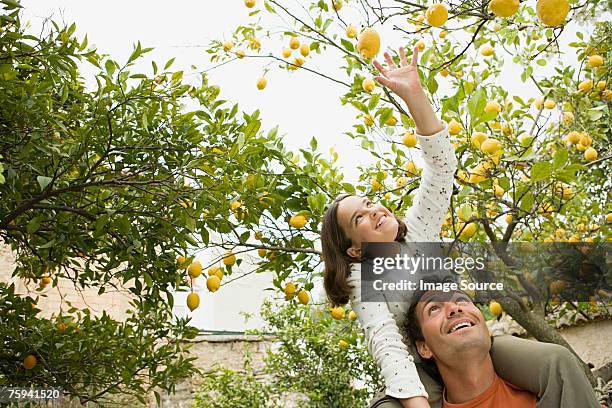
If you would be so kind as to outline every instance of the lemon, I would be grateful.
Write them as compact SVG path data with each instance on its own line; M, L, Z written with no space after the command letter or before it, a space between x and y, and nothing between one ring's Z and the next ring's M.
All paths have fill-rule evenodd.
M379 52L380 46L380 37L377 31L372 28L366 28L361 34L357 45L357 49L360 54L365 58L372 58Z
M357 319L357 315L355 311L352 310L350 311L348 316L349 320L354 321Z
M374 123L374 119L370 114L366 114L368 115L365 115L364 120L365 125L368 126L368 127L373 125Z
M587 161L594 161L597 159L598 155L598 154L597 150L591 147L588 147L584 152L584 156Z
M569 4L567 0L537 0L536 11L537 16L542 23L548 26L557 26L563 24L570 9Z
M231 266L235 264L236 262L236 257L231 251L227 251L223 257L223 263L227 266Z
M290 57L292 52L291 48L285 47L282 52L282 56L285 58L289 58Z
M607 83L606 81L602 80L597 82L596 87L599 91L601 91L605 90Z
M249 37L249 43L248 47L254 50L258 50L261 48L261 44L260 40L255 37L251 37L250 39Z
M496 139L492 138L488 138L483 142L482 143L480 147L481 151L486 154L493 154L497 152L501 149L501 142L500 142Z
M489 309L492 314L497 317L501 315L503 310L501 304L495 301L491 301L489 304Z
M444 69L440 70L440 75L444 77L447 77L449 75L449 71L447 69Z
M292 299L294 296L296 291L296 287L294 283L290 282L286 284L284 289L285 297L288 300Z
M460 133L462 129L462 127L460 123L453 119L449 122L448 123L448 130L451 135L456 135Z
M199 307L200 301L199 295L195 292L191 292L187 297L187 305L191 312L192 311Z
M591 137L588 133L582 131L579 143L580 144L586 147L587 147L591 146L592 142L592 138Z
M293 64L298 66L302 66L304 63L305 62L303 58L299 56L294 58Z
M294 50L300 47L300 42L298 38L296 37L291 37L289 44L290 48Z
M202 266L200 262L198 261L194 261L188 268L188 272L189 276L193 278L197 278L201 274L202 270Z
M496 112L497 113L501 112L502 107L501 106L499 102L495 101L488 101L484 109L485 112L488 113Z
M443 32L442 30L439 34L439 38L443 39L447 36L447 32L443 30Z
M299 229L303 228L306 224L307 222L307 218L303 215L295 215L291 217L289 222L292 227Z
M309 300L309 294L304 290L300 290L298 294L298 299L300 303L305 305L308 304Z
M556 107L556 103L554 101L550 100L546 100L544 103L544 108L549 109L554 109Z
M333 308L332 307L331 313L332 317L337 320L339 320L344 319L345 315L345 311L344 307L340 306L338 306Z
M434 4L427 9L426 14L427 21L431 26L438 27L444 25L448 18L448 11L447 6L441 3L436 3L438 4Z
M417 138L415 134L411 132L407 132L409 133L405 133L402 139L402 142L406 147L411 148L415 147L417 144Z
M505 192L505 191L502 187L498 185L494 185L493 187L494 195L497 197L502 197Z
M496 16L501 17L509 17L513 15L518 11L519 5L519 0L491 0L489 4L490 9Z
M538 110L542 109L543 107L544 102L544 98L540 97L539 97L535 99L534 103L534 107Z
M213 266L209 268L208 268L207 272L208 276L211 276L215 275L219 276L219 272L221 274L220 279L223 275L222 276L223 272L221 268L217 266Z
M486 57L490 56L494 54L494 48L489 44L484 44L480 49L481 56L482 55Z
M340 348L345 350L349 348L349 343L344 340L339 340L338 345Z
M236 211L240 206L241 208L241 202L237 201L235 201L231 203L230 206L231 211Z
M405 187L408 183L408 179L405 177L399 177L396 182L397 188L401 188Z
M256 2L256 0L245 0L245 4L247 8L253 8L255 6Z
M266 78L262 77L260 78L259 78L256 85L257 87L257 89L262 90L266 87L267 83L267 82Z
M485 133L481 132L474 132L470 138L471 142L475 147L480 148L481 144L487 139L487 135Z
M386 125L389 126L395 126L397 124L397 120L394 116L390 116L385 122Z
M239 58L244 58L245 54L246 53L242 50L238 50L237 52L236 50L236 56Z
M608 213L606 217L606 221L609 223L612 223L612 213Z
M37 360L35 356L30 354L31 355L26 356L23 361L22 364L24 368L29 370L34 368L37 364Z
M300 54L305 57L309 55L310 51L310 47L309 44L302 44L300 48Z
M512 214L506 214L504 218L505 222L509 224L511 221L512 223L513 218Z
M223 43L223 48L226 52L232 49L234 45L231 41L227 41Z
M417 166L413 161L409 162L405 165L405 170L408 175L417 175L418 173L418 168Z
M467 173L467 172L463 170L459 170L457 174L457 176L459 179L465 183L468 183L470 178Z
M259 249L258 250L258 255L263 258L264 257L265 257L267 253L266 249L261 248Z
M477 227L476 223L470 222L463 229L460 234L459 238L462 240L467 240L473 236L476 233Z
M589 56L587 61L589 66L593 68L601 66L604 64L604 61L602 56L596 54L594 55Z
M43 274L43 275L41 279L41 283L45 285L46 285L50 284L52 280L50 276L47 273Z
M375 178L373 178L372 177L371 182L372 191L376 191L380 190L381 186L380 182Z
M370 78L365 78L362 83L362 87L364 91L370 93L374 90L375 86L375 82L374 80Z
M423 40L419 40L416 44L416 47L420 50L418 51L423 51L425 49L425 45L426 46L424 41Z
M342 8L343 4L342 0L333 0L332 2L332 6L335 11L339 11Z
M186 257L181 255L177 257L177 261L179 268L180 269L184 269L188 267L190 262L189 261Z
M216 292L220 287L221 280L220 279L217 275L213 275L208 277L206 283L207 289L211 292Z
M571 124L574 120L574 114L571 112L563 112L563 120L565 124Z
M353 25L349 25L346 29L346 34L348 38L356 38L357 36L357 30Z

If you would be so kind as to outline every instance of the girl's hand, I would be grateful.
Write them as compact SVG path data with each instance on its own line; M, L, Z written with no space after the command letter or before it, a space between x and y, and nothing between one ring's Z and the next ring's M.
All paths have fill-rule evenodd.
M403 47L399 47L400 63L400 67L396 66L390 55L386 51L384 54L385 59L389 68L384 68L378 61L374 60L373 64L382 75L374 78L382 85L390 89L408 104L411 95L417 91L421 91L422 87L418 73L417 63L418 53L418 47L415 46L413 52L410 66L407 62Z

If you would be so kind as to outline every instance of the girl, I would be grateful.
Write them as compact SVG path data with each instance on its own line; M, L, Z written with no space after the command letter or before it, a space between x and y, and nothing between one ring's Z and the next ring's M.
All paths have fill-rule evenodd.
M417 353L410 353L398 328L403 326L409 302L362 302L360 298L360 260L361 242L390 242L394 241L429 242L439 241L439 234L450 199L457 162L450 140L446 124L438 119L421 85L417 69L418 48L414 48L410 65L407 63L403 48L399 49L400 67L396 66L388 53L384 54L388 69L375 60L373 64L381 73L374 79L392 91L405 102L414 121L423 158L425 163L420 184L411 206L403 220L382 205L373 203L368 198L342 194L328 208L324 217L321 234L322 248L325 264L324 285L330 302L335 306L350 303L364 329L369 349L380 368L387 389L374 400L372 407L399 408L441 407L442 387L421 369ZM577 360L568 350L561 346L520 339L509 336L497 338L491 350L496 371L502 377L518 387L528 390L539 396L539 408L546 408L598 406L593 391Z

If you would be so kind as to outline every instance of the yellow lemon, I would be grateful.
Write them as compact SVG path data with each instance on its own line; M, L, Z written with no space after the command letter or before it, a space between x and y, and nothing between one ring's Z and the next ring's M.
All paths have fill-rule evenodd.
M440 70L440 75L444 77L447 77L449 75L449 71L447 69L444 69Z
M596 87L599 91L601 91L605 90L607 83L606 81L602 80L597 82Z
M300 54L305 57L309 55L310 51L310 47L309 44L302 44L300 48Z
M501 106L499 102L495 101L488 101L485 106L484 111L487 113L491 113L493 112L497 113L501 112L502 107Z
M447 34L447 32L443 30L439 33L439 38L443 39L446 38Z
M409 162L405 165L405 170L408 175L417 175L418 173L418 168L417 166L413 161Z
M285 47L282 52L282 54L284 58L288 58L290 57L292 52L291 48Z
M599 55L592 55L590 56L589 56L587 61L589 66L595 68L593 67L598 67L603 65L604 63L603 57Z
M298 38L296 37L291 37L289 44L290 48L294 50L300 47L300 42Z
M491 301L489 304L489 309L492 314L497 317L501 315L503 310L501 304L495 301Z
M494 195L497 197L502 197L505 192L505 191L502 187L498 185L494 185L493 187Z
M303 58L299 56L294 58L293 64L298 66L302 66L304 63L305 62Z
M368 115L365 115L364 120L365 125L368 126L368 127L373 125L374 123L374 119L370 114L366 114Z
M332 317L337 320L339 320L344 319L345 315L345 311L344 307L340 306L338 306L333 308L332 307L331 313Z
M597 150L591 147L588 147L584 152L584 156L587 161L594 161L597 159L598 155L598 154Z
M357 36L357 29L353 25L349 25L346 29L346 34L348 38L356 38Z
M476 232L477 230L477 226L475 223L471 222L465 226L460 234L459 238L462 240L467 240L473 236Z
M542 23L548 26L557 26L563 24L565 21L566 17L570 10L570 6L567 0L538 0L536 6L536 12L537 16Z
M381 186L380 182L375 178L372 178L371 181L372 192L373 190L374 192L380 190Z
M395 126L397 123L397 119L393 116L392 116L386 120L385 123L388 126Z
M588 133L582 131L579 143L584 146L588 147L591 146L592 142L592 138L591 137Z
M487 139L487 135L485 133L481 132L474 132L470 138L471 142L475 147L480 148L481 144Z
M377 31L372 28L366 28L361 34L357 45L357 49L360 54L365 58L373 58L378 52L380 48L380 37Z
M490 9L496 16L501 17L509 17L513 15L518 11L519 5L519 0L491 0L489 4Z
M486 57L490 56L494 54L494 48L489 44L484 44L480 49L481 56L482 55Z
M339 348L343 349L345 350L349 348L349 343L344 340L339 340L338 344Z
M299 229L303 228L306 224L307 222L307 218L303 215L295 215L290 218L290 222L289 222L292 227Z
M556 107L556 103L554 101L550 100L546 100L544 103L544 108L549 109L554 109Z
M574 120L574 114L571 112L563 112L563 120L565 124L571 124Z
M462 170L459 170L457 174L457 176L459 179L465 183L468 183L470 178L466 171Z
M267 82L266 78L262 77L260 78L259 78L256 85L257 87L257 89L262 90L266 87L267 83Z
M566 137L568 142L572 143L570 144L575 144L579 142L581 140L581 136L580 132L574 131L572 131L568 133Z
M236 52L236 56L241 59L245 57L245 53L244 50L239 50L237 51Z
M397 187L397 188L401 188L405 187L408 183L408 179L405 177L402 177L398 178L396 183Z
M500 142L496 139L492 138L488 138L483 142L482 143L480 147L481 151L486 154L493 154L500 150L501 148L501 142Z
M211 292L216 292L220 287L221 280L220 279L217 275L213 275L208 277L206 283L207 289Z
M240 206L241 208L241 202L237 201L235 201L231 203L230 206L231 211L236 211Z
M348 316L349 320L354 321L357 319L357 315L355 311L352 310L350 311Z
M223 48L226 52L232 49L234 45L231 41L227 41L223 43Z
M298 300L300 303L305 305L308 304L309 300L309 294L304 290L300 290L298 294Z
M416 47L420 50L418 51L422 51L424 50L426 45L424 41L423 40L419 40L418 42L417 40Z
M223 257L223 263L227 266L231 266L235 264L236 262L236 257L231 251L227 251Z
M189 265L189 259L187 259L184 255L183 257L182 255L177 257L177 261L179 268L180 269L184 269L188 267Z
M296 287L294 283L292 282L290 282L286 284L284 290L285 298L288 300L292 299L294 296L296 291Z
M402 139L402 143L407 147L412 148L416 146L417 144L417 138L415 134L411 132L407 132L409 133L405 133Z
M191 312L192 311L199 307L200 301L199 295L195 292L191 292L187 297L187 305Z
M365 78L362 83L362 87L364 91L370 93L374 90L375 86L376 85L374 80L370 78Z
M265 257L267 253L266 249L261 248L259 249L258 250L258 255L263 258L264 257Z
M509 224L511 221L512 223L513 218L512 214L506 214L504 218L505 222Z
M37 364L37 360L35 356L30 354L31 355L26 356L23 361L22 364L24 368L29 370L34 368Z
M453 119L449 122L448 123L448 130L451 135L456 135L460 133L462 129L462 127L460 123Z
M590 80L585 80L579 83L578 88L581 91L586 93L591 91L593 87L593 83L592 80L588 79Z
M535 99L534 104L535 108L538 110L542 109L543 107L544 102L544 98L540 97L539 97Z
M444 25L448 18L448 9L446 5L441 3L436 3L438 4L434 4L427 9L426 14L427 21L431 26L438 27Z
M612 223L612 213L608 213L606 217L606 221L609 223Z
M190 277L195 278L196 278L201 274L202 270L202 266L200 262L198 261L194 261L188 268L188 273Z
M332 2L332 6L335 11L339 11L342 8L343 4L342 0L333 0Z
M255 5L256 4L256 0L245 0L245 2L244 2L246 7L249 8L253 8Z

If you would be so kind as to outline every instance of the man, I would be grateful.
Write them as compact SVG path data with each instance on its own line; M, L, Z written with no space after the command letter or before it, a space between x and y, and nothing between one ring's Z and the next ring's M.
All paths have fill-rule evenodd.
M473 408L477 407L500 408L535 408L537 399L535 394L522 390L498 376L494 368L490 352L492 341L482 314L468 295L460 291L445 292L439 291L416 291L408 311L408 319L405 329L415 348L424 361L424 368L434 378L438 378L444 385L443 408ZM585 376L576 364L575 376ZM583 401L585 407L594 405L589 401Z

